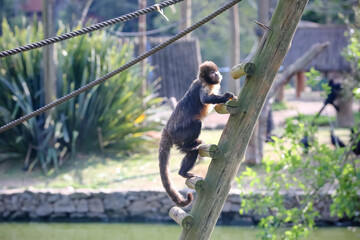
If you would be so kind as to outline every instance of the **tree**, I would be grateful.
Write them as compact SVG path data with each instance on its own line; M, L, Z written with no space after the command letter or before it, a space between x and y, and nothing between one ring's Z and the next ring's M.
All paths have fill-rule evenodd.
M198 196L190 213L194 220L192 228L188 230L183 229L180 239L208 239L211 235L231 187L233 181L239 168L253 130L272 84L275 76L286 54L303 11L307 3L307 0L280 0L275 11L270 23L269 29L260 44L258 50L254 56L253 61L257 68L256 74L248 76L242 89L238 97L238 113L231 115L219 142L219 148L222 153L222 159L212 161L209 167L205 180L207 188L205 192Z
M44 68L44 82L45 100L45 104L48 104L56 99L56 77L55 75L56 69L54 57L55 57L54 51L55 49L53 44L48 46L44 47L44 56L43 60ZM49 38L55 36L54 23L54 14L53 10L55 1L53 0L42 0L42 13L44 29L44 39Z
M354 13L352 7L358 4L358 0L310 0L306 11L303 18L305 20L326 24L344 24L343 18L339 17L339 13L344 14L348 16L353 19Z
M245 162L251 164L260 164L262 159L262 153L259 149L259 145L261 141L259 138L262 137L259 135L259 131L260 127L258 123L253 132L253 134L250 140L245 156ZM270 1L268 0L258 0L258 21L263 24L267 25L269 21ZM256 32L259 40L257 41L261 41L262 38L266 30L257 25Z
M191 26L192 5L192 0L185 0L181 3L180 16L180 21L179 30L181 31ZM185 37L189 39L192 36L189 34Z
M240 59L240 29L239 14L239 10L238 6L234 6L229 10L230 12L230 20L231 26L230 33L231 43L230 60L231 66L234 66L239 63ZM229 86L230 84L229 90L234 93L238 94L240 87L240 81L234 81L230 80Z

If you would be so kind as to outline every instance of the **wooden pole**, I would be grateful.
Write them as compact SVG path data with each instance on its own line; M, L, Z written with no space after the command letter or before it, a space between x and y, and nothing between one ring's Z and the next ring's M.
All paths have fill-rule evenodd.
M179 30L182 31L191 26L192 4L192 0L185 0L181 3L180 16L180 23ZM189 39L191 38L191 34L190 33L185 36L185 39Z
M193 217L189 214L188 214L180 208L176 206L174 207L172 207L169 212L169 215L172 219L186 230L190 230L192 228L193 224Z
M263 27L268 25L269 19L270 1L268 0L258 0L258 21L256 21L257 26L258 25L256 29L256 33L260 42L262 38L266 31L267 27ZM261 143L259 141L259 131L260 127L258 123L254 130L247 149L245 157L245 162L251 164L257 164L261 163L261 156L257 148Z
M47 104L55 100L56 100L56 69L54 57L55 56L54 51L55 49L53 44L48 46L44 47L43 59L44 69L44 78L45 100L45 104ZM54 0L42 0L42 15L44 30L44 38L54 37Z
M301 93L304 91L305 87L305 75L303 71L299 71L297 74L296 80L297 78L296 91L296 97L299 98L301 97Z
M139 38L139 55L141 55L145 53L146 51L147 37L145 33L146 29L146 15L141 15L139 18L139 22L138 31L143 33ZM144 78L146 78L146 60L140 61L141 75ZM141 96L144 96L146 92L147 86L147 84L146 79L145 79L142 85L141 94ZM139 9L141 9L146 8L147 2L147 0L138 0L139 5Z
M223 158L215 161L211 161L205 180L207 189L201 196L197 196L192 209L190 213L194 218L193 227L189 230L183 229L180 239L204 240L209 239L228 195L233 181L237 173L253 130L261 111L275 77L287 52L304 9L309 0L280 0L272 18L268 29L259 45L258 49L253 59L257 69L256 73L251 76L247 76L245 83L239 95L238 100L239 113L231 115L223 132L218 146L223 154Z
M258 22L261 24L267 25L269 21L269 15L270 5L270 1L268 0L258 0ZM265 29L259 26L257 26L257 31L260 39L261 39L265 32Z
M222 114L235 114L237 113L239 109L238 108L238 104L236 100L234 99L227 101L226 103L218 104L214 108L217 113Z
M230 37L231 41L230 54L230 60L231 66L234 66L239 63L240 59L240 35L239 14L239 10L238 5L236 5L230 9ZM240 81L229 81L229 90L236 94L238 94L240 90Z
M248 62L245 62L241 63L232 67L231 71L231 75L233 79L238 79L242 77L243 76L248 75L252 75L255 73L256 69L256 65L253 63Z
M196 176L197 177L188 178L185 183L190 189L192 189L196 190L197 193L200 194L204 193L206 190L206 183L204 179Z

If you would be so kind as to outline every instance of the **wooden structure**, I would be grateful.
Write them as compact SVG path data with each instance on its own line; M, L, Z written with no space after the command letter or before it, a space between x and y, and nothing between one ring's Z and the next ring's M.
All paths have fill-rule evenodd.
M42 0L27 0L22 3L22 8L24 12L28 15L35 14L40 14L42 10Z
M191 38L189 39L183 39L176 42L161 51L158 52L149 58L150 65L154 67L150 81L153 81L159 78L161 78L159 94L163 97L174 97L178 100L183 97L193 80L197 79L198 67L201 62L200 47L197 39ZM164 38L149 38L150 45L153 47L164 41Z
M317 43L328 42L331 44L322 54L310 63L296 75L296 96L300 98L302 90L304 92L305 80L304 71L308 71L312 67L321 72L325 73L325 75L332 72L339 72L350 71L350 66L348 62L341 54L341 53L348 43L348 39L344 35L347 26L324 25L315 23L301 22L296 32L290 49L283 63L285 69L293 63L309 49L309 47ZM283 87L279 93L278 100L282 100L283 92Z
M309 47L317 43L329 42L330 44L328 48L324 50L322 54L317 57L316 60L311 61L303 70L308 71L312 67L316 68L319 71L327 73L330 72L341 72L350 70L350 65L341 54L341 53L348 43L348 39L344 35L346 28L345 26L324 25L313 23L306 23L302 22L299 26L295 34L290 50L284 60L283 65L286 68L293 63L309 49Z
M198 195L191 211L189 214L192 217L191 228L184 228L179 239L203 239L201 240L209 239L219 216L237 172L256 123L276 75L285 56L289 47L302 13L308 1L306 0L280 0L272 18L268 29L263 38L253 59L253 62L257 68L255 73L251 76L247 76L245 83L238 97L237 106L238 112L231 115L221 137L218 147L221 151L221 159L213 160L210 165L205 180L206 190Z

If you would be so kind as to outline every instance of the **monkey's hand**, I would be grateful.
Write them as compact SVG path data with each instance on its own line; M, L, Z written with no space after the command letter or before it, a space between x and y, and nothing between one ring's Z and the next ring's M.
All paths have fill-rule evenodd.
M236 97L233 93L229 92L227 92L222 96L228 100L235 99L236 99Z

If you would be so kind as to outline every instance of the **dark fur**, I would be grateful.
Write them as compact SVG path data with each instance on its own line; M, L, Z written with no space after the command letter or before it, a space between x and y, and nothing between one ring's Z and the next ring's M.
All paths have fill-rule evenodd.
M212 62L207 61L200 65L198 77L192 84L182 99L178 103L163 130L159 150L159 163L161 178L164 187L169 196L176 205L183 207L189 205L193 199L192 193L187 193L186 199L176 190L170 178L169 165L170 150L173 144L185 155L182 161L179 173L182 177L189 178L195 175L187 172L193 168L198 155L198 148L202 141L198 139L201 131L202 119L207 115L209 104L213 104L224 103L228 100L234 98L233 93L226 93L221 96L213 94L213 89L221 80L219 75L211 77L211 71L218 71L217 66Z

